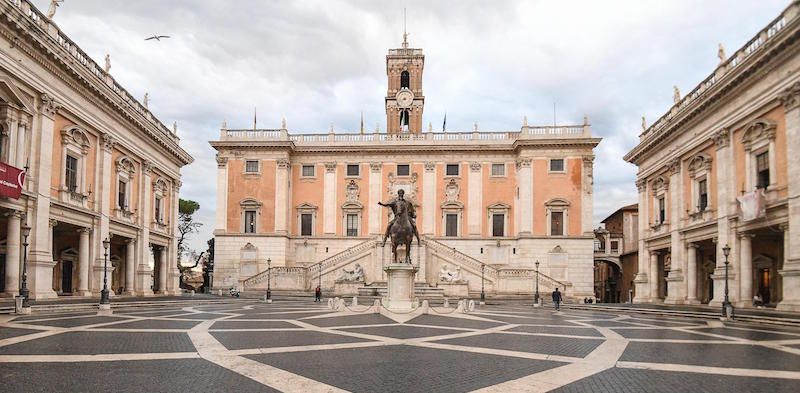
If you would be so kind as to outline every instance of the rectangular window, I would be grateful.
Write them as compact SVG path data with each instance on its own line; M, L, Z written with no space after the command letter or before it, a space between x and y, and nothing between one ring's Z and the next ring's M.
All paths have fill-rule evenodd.
M346 236L358 236L358 214L347 214L346 219Z
M257 212L253 210L248 210L244 212L244 233L256 233L256 216Z
M611 241L611 252L613 253L617 253L619 249L619 242L617 241Z
M698 210L703 211L707 208L708 204L707 179L703 179L698 182Z
M347 176L359 176L360 174L360 166L357 164L348 164L347 167Z
M504 236L504 228L505 214L492 214L492 236L499 237Z
M550 171L553 172L563 172L564 170L564 160L562 159L551 159L550 162Z
M126 197L127 185L126 181L120 180L118 184L118 207L123 210L127 210L127 202Z
M564 232L563 217L564 213L559 211L551 212L551 236L563 236Z
M446 175L449 176L458 176L459 174L459 164L447 164L446 167Z
M756 187L766 189L770 182L769 163L769 156L767 151L756 156L756 174L757 180Z
M445 235L451 237L458 236L458 232L457 228L458 222L458 214L446 214L446 222Z
M162 199L161 197L157 197L155 198L154 207L154 215L155 221L160 222L158 223L162 222Z
M400 164L398 165L397 166L397 176L409 176L410 174L410 166L407 164Z
M303 165L302 168L302 176L305 177L314 177L315 175L315 166L313 165Z
M65 170L66 184L67 189L71 192L77 192L78 180L78 159L72 156L67 155L66 160Z
M245 164L245 172L248 173L258 173L259 171L259 161L255 160L247 160Z
M302 214L301 215L301 236L312 236L312 214L306 213Z
M491 171L491 175L494 176L505 176L505 164L500 163L502 164L492 164Z
M665 207L665 199L664 197L660 197L659 199L658 197L658 223L664 223L665 221L666 214Z

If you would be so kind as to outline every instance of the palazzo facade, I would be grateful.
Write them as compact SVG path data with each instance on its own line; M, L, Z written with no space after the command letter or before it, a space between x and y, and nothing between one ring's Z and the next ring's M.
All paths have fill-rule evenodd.
M635 303L707 304L720 305L724 297L727 260L729 300L740 307L751 307L756 294L769 306L790 310L800 310L800 157L800 40L800 2L795 1L741 48L728 57L720 47L718 67L690 93L682 97L676 92L675 104L655 123L643 130L638 145L624 157L638 166L639 216L638 274L635 279Z
M97 296L103 285L105 253L103 239L111 239L108 254L108 283L112 294L174 294L179 293L176 244L176 229L181 167L193 161L192 157L180 147L175 130L167 128L143 105L135 99L109 75L109 65L100 67L50 20L26 0L0 2L3 21L0 25L0 159L6 168L25 170L25 179L20 198L0 197L0 292L6 297L18 294L27 239L27 285L31 298L40 299L62 295ZM31 227L28 239L22 235L22 227Z
M391 213L377 203L392 200L401 188L416 207L416 225L422 238L422 248L412 247L412 261L419 266L418 285L441 287L440 272L459 270L470 292L480 291L482 270L486 292L530 294L534 290L535 264L539 260L542 289L560 286L576 298L593 295L592 170L593 150L601 139L592 137L589 123L566 126L530 126L526 123L514 131L485 131L435 132L422 130L424 56L421 49L409 48L405 40L401 48L391 49L386 57L387 89L385 100L388 132L337 132L334 128L322 133L290 132L284 123L277 129L229 129L224 123L218 140L210 142L218 155L214 288L265 288L269 279L274 290L308 290L321 281L324 290L347 291L337 287L343 270L351 271L357 263L364 270L363 287L386 285L382 267L390 258L390 247L380 244Z

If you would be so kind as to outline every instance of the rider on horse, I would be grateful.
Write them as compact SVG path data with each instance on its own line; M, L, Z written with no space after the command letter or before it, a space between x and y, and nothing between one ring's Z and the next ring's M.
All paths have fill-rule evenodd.
M414 236L418 239L418 245L420 241L418 232L415 223L416 216L414 204L404 199L404 189L397 190L397 198L385 204L379 201L379 205L391 208L394 215L394 217L387 226L383 241L383 246L385 246L387 238L390 236L391 229L397 218L397 216L401 208L400 204L404 204L405 208L408 213L410 223L412 227Z

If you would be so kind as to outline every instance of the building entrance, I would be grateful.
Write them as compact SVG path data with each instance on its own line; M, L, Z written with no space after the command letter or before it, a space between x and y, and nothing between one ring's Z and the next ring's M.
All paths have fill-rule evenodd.
M66 260L62 262L62 274L61 289L63 293L72 293L73 291L72 279L73 273L73 262Z

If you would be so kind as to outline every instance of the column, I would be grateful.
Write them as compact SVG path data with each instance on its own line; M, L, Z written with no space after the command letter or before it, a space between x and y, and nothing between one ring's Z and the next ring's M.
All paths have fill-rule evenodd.
M52 282L54 262L50 245L50 228L49 221L50 217L51 173L54 166L52 158L53 144L54 119L60 107L50 95L42 94L39 98L39 104L37 116L38 126L38 144L34 150L40 152L31 161L31 177L38 180L32 190L38 195L29 212L28 224L32 227L28 260L28 287L32 299L54 298L58 295L52 290Z
M142 183L140 187L140 207L141 215L138 220L141 226L141 232L140 237L137 242L139 249L138 255L140 256L136 272L136 294L142 296L153 295L151 287L152 282L150 277L151 271L150 258L152 254L149 239L149 229L152 218L151 208L152 200L152 182L151 178L153 166L150 161L145 160L142 165Z
M12 112L10 112L6 121L8 142L7 140L7 151L5 152L7 156L7 160L6 162L10 165L15 165L17 156L19 151L16 147L17 143L18 134L16 133L18 121L15 114Z
M782 299L777 305L777 309L782 310L800 311L800 162L796 159L800 154L800 82L796 82L789 88L785 90L781 97L785 112L787 157L794 158L787 160L788 208L788 225L784 230L784 258L783 269L778 271L783 280Z
M593 165L594 155L584 156L582 160L583 164L582 177L582 191L581 214L581 221L582 233L585 235L593 235ZM607 248L608 252L610 252L610 248Z
M168 270L167 268L169 264L168 258L165 257L164 247L154 247L154 259L158 261L159 277L159 291L163 294L167 294L168 290L167 285L167 280Z
M658 261L659 251L650 251L649 257L650 270L649 268L650 297L652 302L660 302L661 300L659 297L659 282L658 265Z
M79 254L78 261L78 296L89 296L92 294L89 290L90 266L90 228L82 228L78 230L79 236L79 245L78 250Z
M732 248L731 257L734 261L739 259L732 256L736 254L736 247L731 236L731 228L729 222L729 216L738 212L730 210L731 204L735 202L735 192L732 191L735 180L732 175L731 168L733 161L732 156L733 152L730 146L730 132L726 129L722 129L713 136L716 146L716 161L713 166L717 176L716 182L717 202L717 216L716 267L713 275L714 295L709 305L716 307L720 306L724 298L725 276L725 271L723 247L727 245ZM735 281L735 269L729 269L729 280ZM735 297L738 290L730 290L729 297L732 301ZM746 154L744 159L749 159L750 154Z
M468 178L468 204L467 208L468 226L468 235L473 236L481 236L484 219L483 208L482 166L480 162L472 162L469 166L470 168Z
M26 156L26 150L25 146L27 130L27 124L21 121L18 123L17 132L16 149L15 166L18 168L23 168L26 164L25 160Z
M177 245L177 240L180 235L177 224L179 219L179 191L182 183L179 179L175 179L172 184L170 200L172 201L172 235L166 248L162 250L162 257L166 262L166 269L168 273L167 280L167 290L169 295L180 295L181 291L180 284L180 271L178 268L179 251Z
M369 197L368 201L369 217L369 235L376 235L383 234L383 230L381 229L382 215L381 207L376 202L381 201L382 181L382 163L378 162L370 162L369 187Z
M753 277L752 254L752 241L753 235L742 233L740 235L740 249L739 264L740 272L739 277L740 289L739 306L752 307L753 289Z
M531 158L522 158L517 160L516 165L518 173L519 199L518 200L519 204L518 209L520 213L519 234L532 234L533 222L533 216L532 212L533 204L533 175L531 167Z
M686 296L687 289L685 279L683 274L684 268L683 249L679 227L681 220L681 208L683 205L683 178L681 175L681 162L680 158L675 158L669 165L670 180L669 195L670 244L670 251L671 265L669 274L666 278L667 292L667 298L665 302L671 304L679 304L683 303Z
M650 210L647 204L647 184L646 179L637 179L636 184L639 194L638 233L638 270L634 280L635 288L634 303L645 303L649 301L648 271L649 267L648 260L649 255L646 246L646 239Z
M5 214L8 220L7 227L7 235L5 271L5 294L12 295L19 295L20 277L21 251L21 222L22 212L13 210Z
M330 162L325 164L325 174L323 180L323 187L324 191L323 200L323 235L336 235L336 219L337 215L336 202L336 172L337 164L333 162Z
M136 240L132 238L126 241L125 275L125 288L123 294L128 295L135 295L135 264L136 266L135 252Z
M215 223L214 233L222 233L226 232L227 226L227 175L227 158L221 157L218 152L216 158L218 164L217 179Z
M693 243L688 243L687 248L687 270L685 274L687 281L687 304L698 304L700 303L697 297L697 245Z
M276 186L275 201L275 232L281 234L288 234L288 216L289 184L289 172L290 164L288 159L278 159L276 163Z
M435 231L437 197L436 178L435 174L436 164L435 162L425 162L424 167L423 182L423 219L422 234L434 235Z

